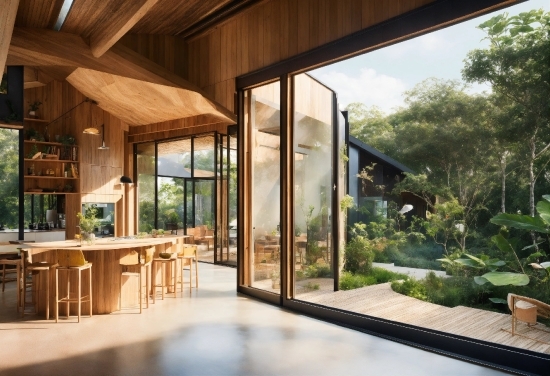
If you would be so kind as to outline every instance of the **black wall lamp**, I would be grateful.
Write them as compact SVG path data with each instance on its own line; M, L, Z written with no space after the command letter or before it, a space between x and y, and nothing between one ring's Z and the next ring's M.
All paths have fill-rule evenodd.
M131 178L127 176L121 176L120 181L121 184L133 184L133 182Z

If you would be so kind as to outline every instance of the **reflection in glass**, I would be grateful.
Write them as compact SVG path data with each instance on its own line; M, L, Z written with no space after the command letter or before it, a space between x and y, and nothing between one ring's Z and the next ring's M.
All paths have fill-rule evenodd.
M249 261L248 279L247 284L253 287L280 294L280 238L279 234L280 226L280 86L279 82L266 85L245 92L245 106L247 126L251 134L250 146L252 210L251 217L252 229L249 241L251 245L248 257Z
M137 173L139 185L137 185L138 205L138 232L149 232L155 228L155 143L146 143L137 145Z
M302 74L294 77L294 136L295 168L294 172L295 196L295 226L293 230L295 237L295 288L296 298L300 299L300 294L306 294L314 290L333 290L334 286L332 264L332 221L333 169L332 163L333 153L333 92L306 74Z

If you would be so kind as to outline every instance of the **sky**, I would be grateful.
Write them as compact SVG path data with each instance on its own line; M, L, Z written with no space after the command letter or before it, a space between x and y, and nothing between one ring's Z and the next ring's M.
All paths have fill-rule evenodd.
M477 28L478 25L498 14L506 12L513 15L534 9L550 10L550 0L530 0L441 30L440 30L400 43L337 63L308 72L313 76L337 92L341 110L353 102L362 102L369 106L376 105L387 114L404 105L403 92L412 88L417 84L430 77L461 80L461 70L468 51L478 48L484 48L490 44L484 39L485 33ZM490 86L483 84L473 84L467 90L473 93L490 92Z

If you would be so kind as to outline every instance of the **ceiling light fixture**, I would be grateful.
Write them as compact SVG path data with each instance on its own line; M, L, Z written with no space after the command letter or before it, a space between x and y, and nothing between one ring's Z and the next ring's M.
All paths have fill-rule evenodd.
M97 148L100 150L108 150L109 148L109 147L105 145L105 135L104 124L102 124L102 145L99 147Z

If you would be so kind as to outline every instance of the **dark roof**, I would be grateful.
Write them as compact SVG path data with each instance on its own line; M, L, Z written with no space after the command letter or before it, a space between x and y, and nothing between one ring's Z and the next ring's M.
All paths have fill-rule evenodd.
M368 145L356 138L350 135L349 138L349 143L352 144L360 149L364 152L369 154L373 156L394 167L402 172L413 173L415 172L413 170L390 157L384 154L373 147Z

